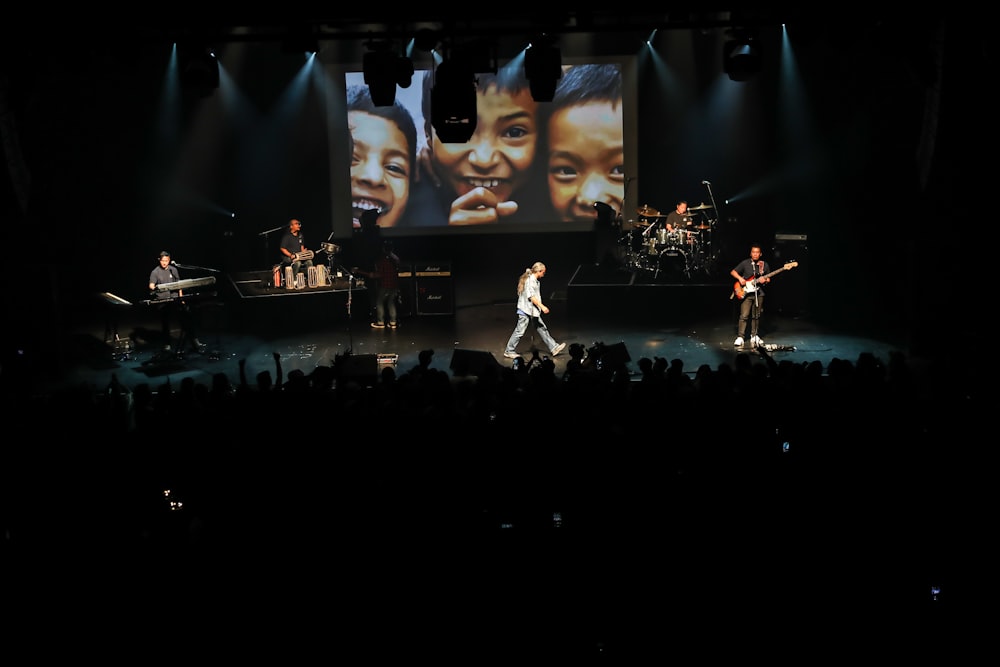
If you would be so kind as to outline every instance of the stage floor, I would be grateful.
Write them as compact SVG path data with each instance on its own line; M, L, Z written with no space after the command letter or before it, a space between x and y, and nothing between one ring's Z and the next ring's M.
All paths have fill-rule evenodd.
M434 350L434 366L449 369L455 350L483 352L508 365L502 351L515 323L514 301L489 297L505 290L494 287L482 289L456 283L454 312L416 315L412 308L404 310L398 329L371 329L367 289L282 290L254 286L251 299L224 293L201 309L200 339L206 344L205 354L186 353L163 363L157 313L139 306L102 308L76 314L65 329L52 332L52 339L24 351L30 359L32 391L85 384L98 388L107 385L113 372L126 386L146 382L157 383L190 375L209 385L213 373L224 372L238 382L238 361L245 358L250 379L260 370L274 370L273 353L281 354L283 372L299 369L307 373L344 355L394 355L397 374L416 366L420 350ZM680 359L691 375L704 363L713 368L733 361L742 348L734 348L738 301L727 298L732 287L722 281L650 284L626 272L586 268L575 270L565 283L543 279L543 295L552 312L545 318L555 339L568 345L622 344L629 354L629 369L637 374L640 357ZM891 351L905 351L905 342L838 330L813 322L808 313L775 308L764 314L761 335L776 359L788 359L797 363L818 360L826 366L833 358L856 360L861 352L871 352L886 362ZM533 343L530 329L517 350L529 356ZM565 352L553 360L561 374L569 357ZM582 275L592 276L589 283L580 280ZM114 332L122 342L114 345Z

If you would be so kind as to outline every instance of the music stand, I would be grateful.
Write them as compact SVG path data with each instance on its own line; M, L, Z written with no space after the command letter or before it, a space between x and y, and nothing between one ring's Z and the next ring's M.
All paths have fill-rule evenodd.
M100 292L99 295L107 306L106 311L106 325L104 335L104 342L113 346L112 358L116 361L129 360L132 348L130 339L120 340L117 324L117 314L125 307L132 307L132 303L125 299L109 292Z

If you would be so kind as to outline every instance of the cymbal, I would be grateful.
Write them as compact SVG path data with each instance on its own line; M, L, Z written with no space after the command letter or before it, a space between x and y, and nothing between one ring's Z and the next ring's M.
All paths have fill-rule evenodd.
M712 209L715 207L702 203L698 206L688 208L689 211L694 211Z
M655 216L660 214L659 211L647 205L644 205L638 209L638 214L645 216Z

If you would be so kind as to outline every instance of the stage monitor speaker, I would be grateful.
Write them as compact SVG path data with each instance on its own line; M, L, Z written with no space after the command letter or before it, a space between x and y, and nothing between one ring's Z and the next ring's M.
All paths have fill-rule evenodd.
M414 262L414 271L416 309L417 315L450 315L454 313L454 290L450 262Z
M586 365L596 365L603 369L611 370L625 365L632 360L623 341L609 345L598 343L589 349L586 361Z
M775 277L765 290L766 297L765 310L786 315L801 315L809 313L809 257L808 236L804 234L789 234L777 233L769 264L772 272L790 262L798 262L794 268Z
M498 369L502 367L493 354L487 351L481 351L462 349L454 349L449 368L455 376L461 377L470 375L479 376L488 371Z
M400 301L397 307L399 317L408 317L415 314L415 292L413 271L411 263L405 263L400 266L399 276L400 296Z
M374 354L356 355L351 354L337 358L336 365L338 382L346 383L352 381L358 382L363 387L375 386L378 382L380 371L378 361L378 355Z

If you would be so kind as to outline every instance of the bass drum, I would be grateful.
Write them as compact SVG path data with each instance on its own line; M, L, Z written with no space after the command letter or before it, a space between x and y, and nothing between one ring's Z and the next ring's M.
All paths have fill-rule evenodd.
M662 251L658 258L658 272L661 277L679 276L687 273L688 269L687 263L688 259L686 252L676 247L671 247Z

